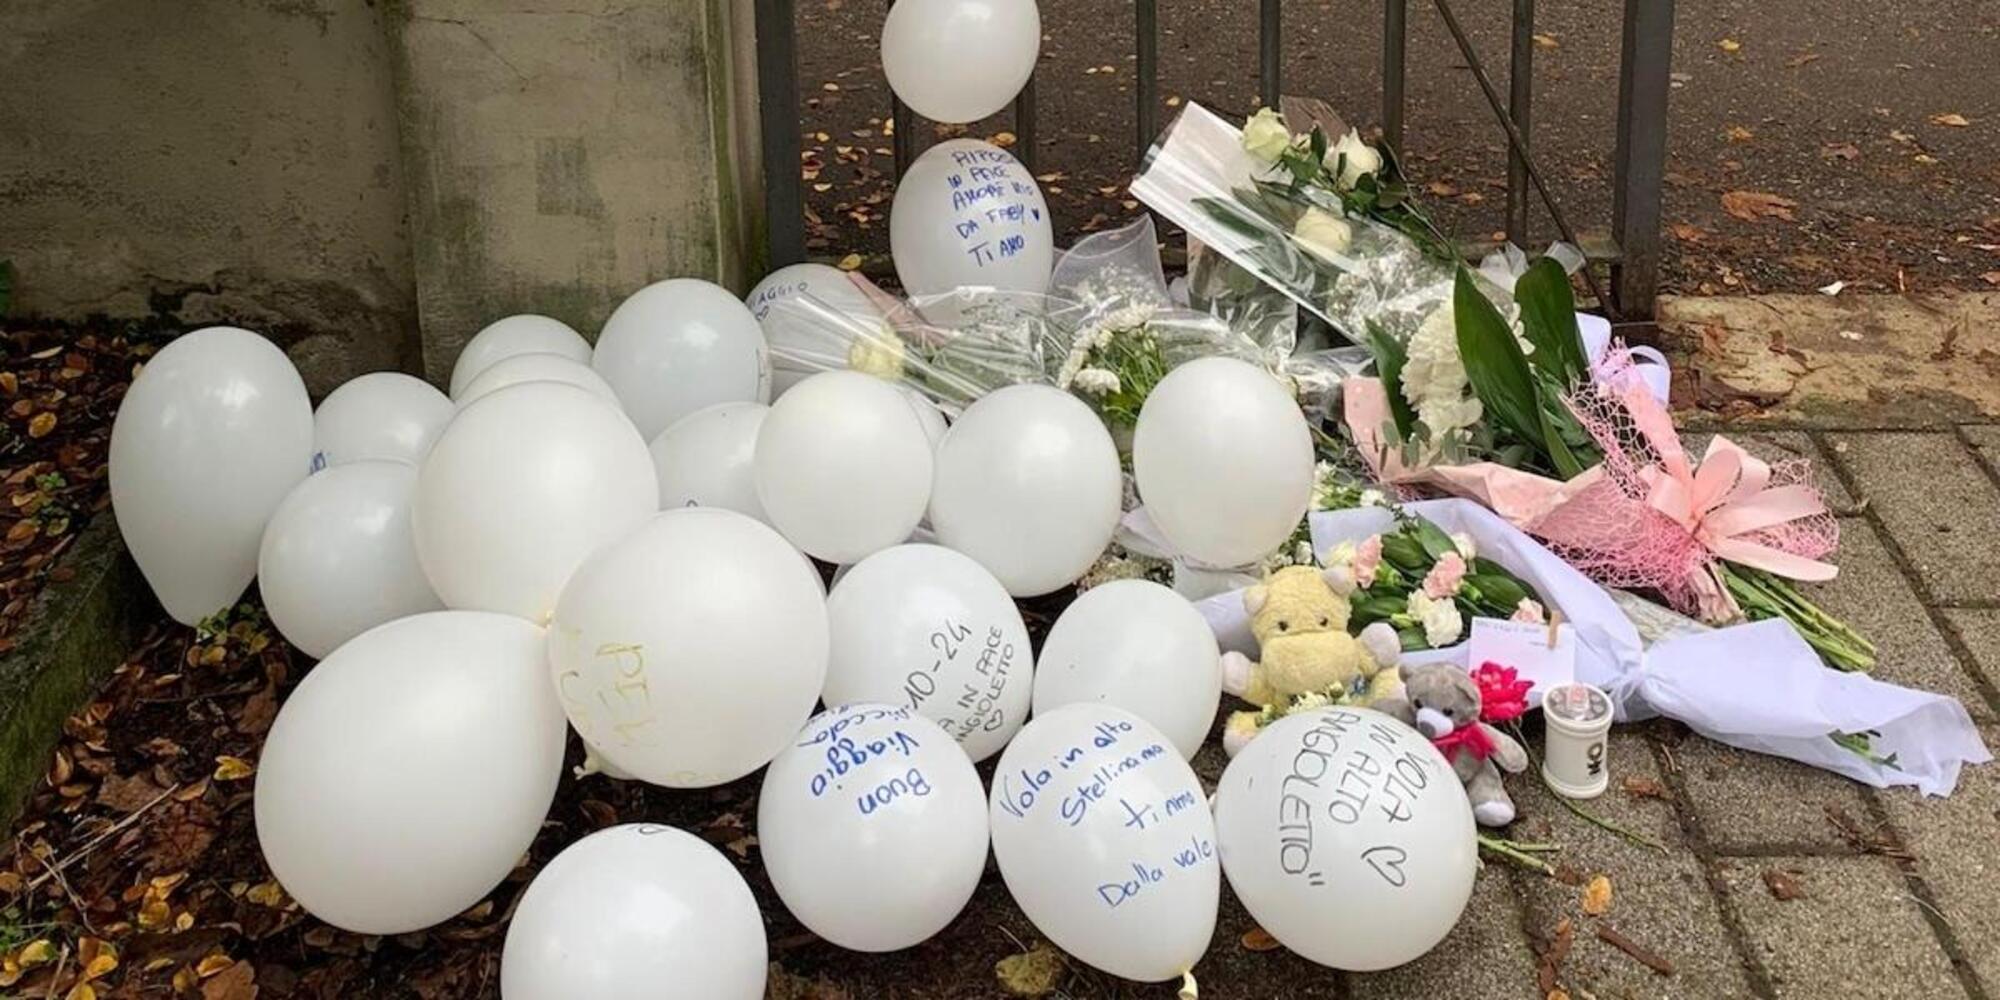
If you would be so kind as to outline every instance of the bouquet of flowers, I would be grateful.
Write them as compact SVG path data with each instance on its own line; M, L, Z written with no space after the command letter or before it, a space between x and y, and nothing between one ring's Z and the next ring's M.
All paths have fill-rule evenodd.
M1786 619L1833 667L1865 671L1875 662L1872 644L1808 600L1792 582L1830 580L1836 569L1822 560L1837 546L1838 524L1811 486L1804 462L1769 466L1719 436L1698 464L1685 455L1663 402L1620 347L1592 360L1579 335L1569 286L1559 267L1544 260L1527 269L1515 287L1521 329L1518 333L1461 272L1455 292L1452 338L1434 351L1421 335L1408 346L1374 340L1379 378L1350 380L1345 397L1346 426L1361 452L1385 482L1432 487L1475 498L1539 538L1601 583L1652 590L1676 608L1712 624L1778 618Z
M1356 632L1375 622L1386 621L1396 629L1406 651L1443 648L1458 644L1467 634L1467 620L1473 617L1490 617L1544 623L1547 611L1535 592L1517 576L1491 560L1478 556L1475 540L1466 533L1450 535L1426 519L1396 509L1394 528L1356 541L1343 541L1325 554L1324 565L1347 567L1356 583L1350 629Z

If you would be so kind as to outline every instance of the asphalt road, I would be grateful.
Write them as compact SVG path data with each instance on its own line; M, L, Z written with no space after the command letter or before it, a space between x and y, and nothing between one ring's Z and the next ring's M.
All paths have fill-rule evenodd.
M1908 0L1894 5L1845 0L1682 0L1677 16L1665 215L1667 290L1708 294L1816 288L1839 279L1855 290L1987 289L2000 282L2000 29L2000 1ZM1037 166L1055 213L1059 244L1133 215L1124 187L1136 164L1132 3L1127 0L1041 0L1044 40L1040 67ZM808 228L814 255L885 251L892 169L884 127L890 99L877 62L882 0L799 0L801 116L809 162L808 204L820 222ZM1609 230L1622 4L1608 0L1544 0L1536 14L1534 144L1569 216L1586 233ZM1505 141L1434 7L1420 0L1410 5L1408 165L1434 210L1460 236L1484 238L1503 228ZM1237 118L1257 106L1257 5L1246 0L1160 0L1161 120L1190 99ZM1285 91L1323 98L1368 129L1379 122L1381 6L1367 1L1287 0L1282 18ZM1499 88L1506 86L1508 1L1461 0L1453 6ZM1771 194L1797 204L1751 222L1728 215L1721 199L1734 190ZM924 124L925 134L994 136L1016 128L1005 113L967 128ZM1537 213L1534 243L1555 236L1546 214Z

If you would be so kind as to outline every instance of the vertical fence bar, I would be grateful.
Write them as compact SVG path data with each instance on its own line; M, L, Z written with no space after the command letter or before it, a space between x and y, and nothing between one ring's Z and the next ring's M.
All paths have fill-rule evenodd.
M1158 131L1158 23L1157 0L1135 0L1136 94L1136 142L1135 163L1143 168L1145 156Z
M1394 153L1401 155L1405 116L1405 66L1407 23L1407 0L1385 0L1383 42L1382 126L1384 143Z
M1281 97L1280 55L1281 57L1282 0L1260 0L1259 37L1260 71L1260 94L1264 106L1278 108Z
M1513 7L1510 76L1509 113L1524 143L1531 140L1532 93L1535 5L1534 0L1514 0ZM1529 213L1529 181L1525 150L1514 149L1510 144L1507 180L1506 227L1508 239L1525 250L1529 245L1528 217Z
M1661 240L1661 195L1666 156L1667 118L1674 11L1674 0L1625 0L1616 145L1612 234L1621 254L1614 268L1612 284L1619 312L1632 317L1652 317L1657 290Z
M917 116L891 90L891 120L894 132L892 145L893 159L893 177L898 183L915 155L915 136ZM886 0L885 9L893 6L896 0Z
M770 263L775 268L804 260L803 184L801 170L801 141L793 0L755 0L755 18L759 120L764 162L764 211Z
M1038 129L1035 76L1031 75L1017 96L1014 103L1015 130L1017 138L1016 152L1018 158L1032 175L1036 172L1039 155L1037 137Z

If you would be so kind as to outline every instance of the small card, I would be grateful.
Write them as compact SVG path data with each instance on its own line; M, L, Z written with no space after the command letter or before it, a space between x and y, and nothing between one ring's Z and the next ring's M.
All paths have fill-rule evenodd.
M1575 681L1576 638L1571 625L1548 625L1489 618L1473 618L1468 645L1468 669L1477 669L1482 663L1491 662L1516 669L1521 679L1533 681L1534 686L1528 694L1530 707L1539 707L1541 694L1550 688Z

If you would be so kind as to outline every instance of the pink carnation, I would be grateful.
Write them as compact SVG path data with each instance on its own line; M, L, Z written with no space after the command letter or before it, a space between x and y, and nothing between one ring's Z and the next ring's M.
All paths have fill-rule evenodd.
M1441 557L1424 578L1422 585L1424 593L1433 599L1444 599L1457 594L1467 570L1463 557L1454 551Z
M1376 579L1377 573L1382 560L1382 540L1378 534L1367 538L1357 547L1352 563L1352 574L1357 585L1364 589L1372 586Z
M1511 621L1534 624L1545 624L1545 614L1543 606L1533 599L1525 597L1521 599L1511 617Z

